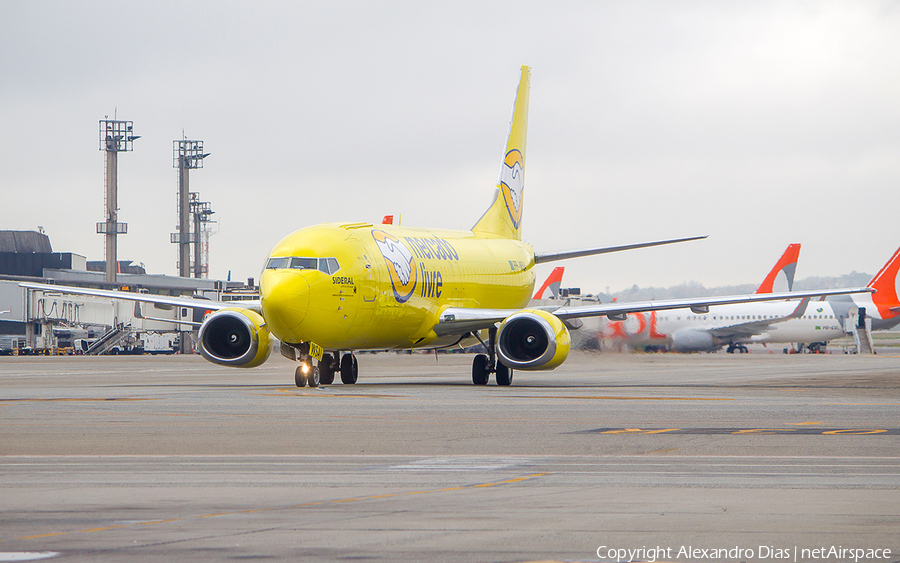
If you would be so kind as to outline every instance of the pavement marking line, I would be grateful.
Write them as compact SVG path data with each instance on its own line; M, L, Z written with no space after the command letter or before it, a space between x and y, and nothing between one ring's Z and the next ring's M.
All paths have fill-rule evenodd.
M156 398L143 398L121 397L119 398L34 398L10 398L6 399L0 398L0 403L7 402L98 402L127 401L145 401L160 400Z
M900 403L848 403L822 403L822 406L900 406Z
M524 395L515 396L510 395L504 398L514 399L523 398L552 399L568 399L605 400L666 401L735 401L738 399L730 398L708 398L686 397L652 397L630 396L554 396L548 395L544 396Z
M569 432L566 434L631 435L666 434L691 435L780 435L784 436L793 435L801 436L822 435L843 435L847 436L868 435L888 435L893 436L900 435L900 428L826 428L810 426L800 426L796 428L679 428L657 429L623 428L599 428Z
M624 428L626 429L609 430L600 433L607 434L625 434L629 433L652 434L657 434L669 432L673 432L681 430L680 428L661 429L653 430L644 430L636 428Z
M295 389L286 388L288 389L279 389L274 393L252 393L250 394L261 396L282 396L289 395L293 396L314 397L354 398L381 398L404 399L410 399L406 396L379 394L349 394L331 393L323 391L309 392L299 392Z
M797 429L783 428L778 428L774 429L766 428L757 428L753 429L746 429L738 430L731 433L734 434L750 434L771 435L780 432L795 432Z
M15 540L27 540L69 535L98 532L168 523L181 522L202 518L208 518L265 512L270 512L343 503L417 495L479 489L519 483L525 481L544 476L550 475L552 473L537 473L494 482L445 488L382 494L311 502L277 507L248 509L191 516L180 518L154 520L87 529L59 532L18 537L9 539L0 539L0 543Z
M33 561L47 559L55 557L59 555L59 552L0 552L0 562L6 562Z

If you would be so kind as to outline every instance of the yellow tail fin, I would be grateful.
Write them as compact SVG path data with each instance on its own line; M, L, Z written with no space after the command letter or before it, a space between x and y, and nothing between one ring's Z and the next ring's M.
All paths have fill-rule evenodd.
M523 65L513 109L508 140L497 187L492 204L471 230L477 233L498 235L507 238L521 240L521 229L524 187L525 156L530 80L530 67Z

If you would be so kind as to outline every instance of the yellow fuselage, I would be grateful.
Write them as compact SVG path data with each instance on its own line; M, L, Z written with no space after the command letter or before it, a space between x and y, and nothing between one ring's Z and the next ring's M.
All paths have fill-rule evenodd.
M451 231L394 227L385 225L335 223L303 228L286 237L275 246L260 279L262 313L270 332L282 341L293 344L312 342L327 350L410 348L451 344L460 337L438 338L433 329L444 310L450 307L505 309L526 307L534 287L534 254L532 248L521 241L464 231ZM280 258L298 258L293 263Z

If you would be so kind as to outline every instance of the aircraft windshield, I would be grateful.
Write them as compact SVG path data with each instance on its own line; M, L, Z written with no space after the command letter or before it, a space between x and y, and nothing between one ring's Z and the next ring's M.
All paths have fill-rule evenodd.
M317 258L295 257L270 257L267 263L266 269L288 269L311 270L318 270L329 275L339 271L339 262L334 258Z

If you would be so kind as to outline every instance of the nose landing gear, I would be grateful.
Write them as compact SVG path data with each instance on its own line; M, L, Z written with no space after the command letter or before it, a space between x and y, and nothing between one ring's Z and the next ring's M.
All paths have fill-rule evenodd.
M342 384L355 384L358 379L358 361L354 354L350 353L343 354L339 352L323 354L322 359L317 362L310 356L298 350L295 357L300 363L295 370L295 384L299 387L317 387L321 384L329 385L334 382L336 372L340 373Z
M311 359L305 359L299 364L295 370L295 382L298 387L303 387L307 385L312 388L318 387L320 380L320 374L319 367L311 365Z

